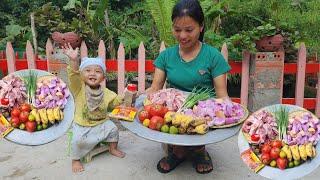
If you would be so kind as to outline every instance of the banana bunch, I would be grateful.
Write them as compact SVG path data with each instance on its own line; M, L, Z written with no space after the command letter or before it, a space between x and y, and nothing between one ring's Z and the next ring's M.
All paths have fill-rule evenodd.
M54 108L47 109L45 108L39 109L33 109L31 112L31 114L35 116L35 119L38 124L42 123L47 125L49 121L52 125L53 124L57 121L61 121L64 117L63 111L58 107Z
M300 145L290 145L292 146L285 145L281 150L285 152L288 160L291 161L292 159L295 160L299 161L300 160L306 161L308 157L313 158L316 156L316 150L312 143L306 143L308 144Z
M174 126L178 128L179 135L180 134L185 134L183 133L192 134L196 133L199 134L204 134L208 132L209 128L206 124L206 120L207 119L203 118L194 117L190 115L186 115L182 113L176 112L167 112L164 117L165 123L170 123Z

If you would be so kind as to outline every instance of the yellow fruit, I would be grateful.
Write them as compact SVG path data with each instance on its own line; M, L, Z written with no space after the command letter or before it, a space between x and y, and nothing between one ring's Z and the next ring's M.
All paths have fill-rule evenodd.
M175 113L176 112L169 111L165 114L164 119L166 124L171 122L174 117Z
M273 159L270 163L271 168L272 167L275 167L276 165L276 161L274 160Z
M41 120L40 115L37 109L33 108L35 109L31 109L33 110L29 113L32 114L35 118L35 122L36 120L37 124L40 124Z
M50 109L45 110L47 111L47 113L48 119L51 124L54 124L55 122L55 118L53 113L53 109L50 108Z
M298 148L298 145L291 145L293 146L289 146L292 153L292 155L294 160L299 161L300 160L300 156Z
M307 159L306 146L304 145L299 145L298 150L299 148L299 153L302 160L306 161Z
M281 158L285 158L286 157L286 153L282 150L281 150L279 155Z
M59 112L60 110L60 119L63 120L64 118L64 114L62 110L60 108Z
M53 112L55 120L60 121L61 120L60 113L60 109L61 108L57 107L53 109Z
M307 145L306 143L306 153L308 157L312 158L313 157L313 153L312 148L313 147L312 143L308 143Z
M190 125L195 127L202 124L205 124L206 120L203 118L194 118L192 122L191 121Z
M182 117L180 126L185 129L188 128L189 124L192 122L193 118L192 116L188 116L186 115Z
M145 119L143 122L143 126L148 127L150 123L150 119Z
M202 124L200 125L195 127L195 132L198 134L206 134L208 132L209 128L206 124Z
M292 154L290 149L288 145L284 145L281 150L285 152L286 156L289 161L292 161Z
M39 109L38 111L40 115L41 121L43 124L47 124L48 122L47 112L46 109Z
M183 134L186 133L187 129L180 126L178 129L179 134Z

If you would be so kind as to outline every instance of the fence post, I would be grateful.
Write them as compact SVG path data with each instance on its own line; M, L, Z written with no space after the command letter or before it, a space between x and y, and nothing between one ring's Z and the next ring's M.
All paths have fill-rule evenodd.
M159 53L160 53L166 49L164 41L162 41L160 46ZM167 80L166 78L164 85L163 84L163 89L165 89L167 85Z
M15 65L16 63L14 51L12 46L11 42L7 42L6 49L7 66L8 70L8 74L11 73L15 72L16 69Z
M145 91L145 48L143 42L141 42L139 46L138 53L138 90L140 93L144 93Z
M248 103L248 99L249 81L249 68L250 56L250 52L246 51L244 51L243 54L242 66L241 79L241 93L240 100L242 105L246 107L247 107Z
M125 51L123 43L120 43L117 54L117 59L118 67L117 71L118 75L118 94L122 94L124 92L125 86L124 79L125 81Z
M104 62L106 67L106 48L103 40L100 40L98 48L98 55ZM102 87L106 87L106 81L103 81L101 84Z
M317 91L316 104L315 113L317 117L320 117L320 72L317 73L318 77Z
M35 66L35 57L34 53L33 48L29 40L27 42L26 49L27 57L28 69L33 69L37 68Z
M50 63L51 65L50 61L52 60L53 46L52 42L51 42L50 38L48 38L46 44L46 48L47 64L47 68L48 72L51 72L52 71L51 67Z
M81 42L80 51L80 56L81 58L89 56L88 55L88 51L85 41L83 41Z
M303 88L305 84L305 77L306 59L306 48L304 43L302 43L298 51L298 56L297 69L296 80L295 99L295 104L298 106L303 107L304 99L304 88Z
M227 63L228 63L228 50L227 45L228 44L224 43L221 49L221 53ZM227 86L228 75L227 73L226 76L226 84Z

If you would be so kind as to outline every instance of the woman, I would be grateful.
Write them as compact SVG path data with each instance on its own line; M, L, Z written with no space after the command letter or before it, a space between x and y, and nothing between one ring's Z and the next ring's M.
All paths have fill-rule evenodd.
M229 71L230 67L226 62L218 50L202 42L204 34L204 17L202 9L199 2L196 0L181 0L174 6L171 19L173 23L173 34L179 43L178 45L168 48L160 54L154 63L155 67L154 79L150 88L146 90L147 94L152 93L162 89L166 79L168 83L171 87L190 92L195 87L199 85L203 87L215 88L215 91L218 98L228 98L226 86L225 73ZM189 147L183 146L176 146L168 145L168 156L161 159L157 166L158 170L162 173L168 173L176 167L187 158L187 155L190 155L193 161L193 165L198 173L208 173L212 171L212 161L204 146Z

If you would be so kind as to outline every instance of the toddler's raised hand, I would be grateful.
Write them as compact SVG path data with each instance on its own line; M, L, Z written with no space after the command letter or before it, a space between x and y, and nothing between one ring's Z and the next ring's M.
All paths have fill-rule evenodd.
M64 54L65 54L69 57L71 61L77 61L78 58L79 48L73 49L71 45L70 44L69 42L67 45L66 43L63 47L63 50Z

